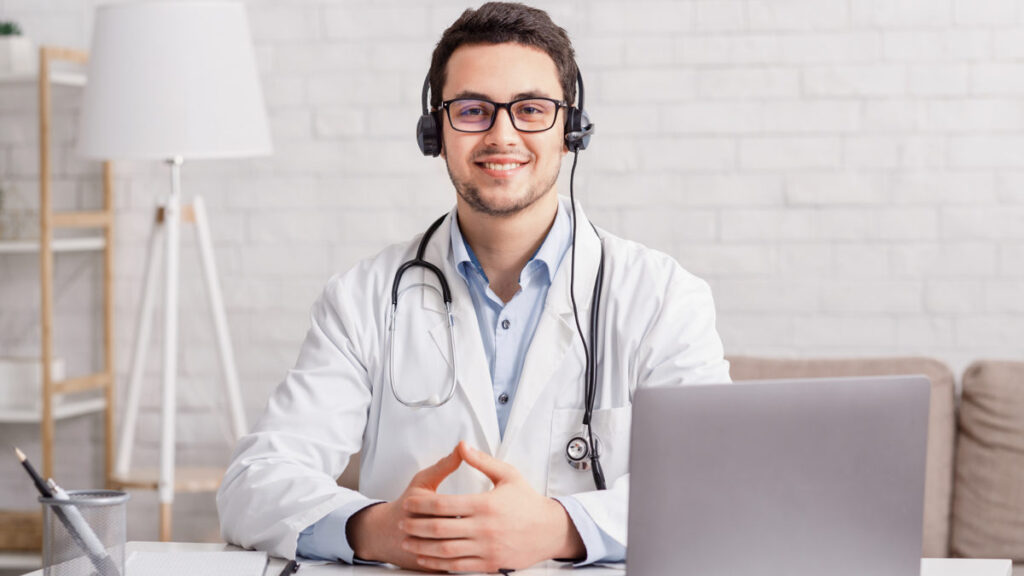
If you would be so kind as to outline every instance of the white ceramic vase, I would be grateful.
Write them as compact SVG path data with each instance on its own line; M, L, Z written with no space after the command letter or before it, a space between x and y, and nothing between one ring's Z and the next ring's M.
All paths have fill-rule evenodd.
M0 36L0 74L17 74L36 73L38 66L38 54L36 46L30 39L20 36Z

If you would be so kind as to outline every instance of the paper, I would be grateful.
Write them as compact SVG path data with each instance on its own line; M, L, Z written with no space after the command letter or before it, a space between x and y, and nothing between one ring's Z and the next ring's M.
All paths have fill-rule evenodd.
M267 562L267 553L260 551L177 552L140 552L131 553L126 562L126 576L262 576Z

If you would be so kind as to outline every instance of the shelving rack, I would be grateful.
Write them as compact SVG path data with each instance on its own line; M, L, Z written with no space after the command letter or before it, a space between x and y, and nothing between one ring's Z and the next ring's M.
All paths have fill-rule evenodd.
M52 92L55 86L82 87L87 81L85 74L53 70L53 63L64 62L85 65L88 57L85 52L61 47L41 46L38 74L0 75L0 85L38 85L39 147L39 199L40 227L38 240L0 241L0 254L39 254L40 282L42 398L38 408L0 408L0 423L39 424L41 434L42 458L38 464L44 477L53 477L56 422L63 419L103 411L105 415L105 478L109 486L113 471L114 397L115 391L113 346L113 261L114 227L112 169L111 162L103 162L103 206L100 210L54 211L51 195L51 162L50 141ZM93 373L57 380L51 372L54 356L54 256L57 252L99 251L103 255L103 360L101 369ZM38 555L16 553L0 558L0 567L13 568L39 566ZM69 238L54 238L55 230L93 230L92 234Z

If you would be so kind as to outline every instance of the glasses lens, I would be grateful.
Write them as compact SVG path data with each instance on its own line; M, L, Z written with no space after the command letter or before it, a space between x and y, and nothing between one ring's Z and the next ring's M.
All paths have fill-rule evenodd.
M512 114L516 128L523 131L541 131L546 130L553 126L558 107L556 103L543 99L528 99L514 102L511 105Z
M459 99L449 102L449 114L452 125L457 130L470 132L479 131L486 131L490 127L495 111L495 105L487 101L468 99Z

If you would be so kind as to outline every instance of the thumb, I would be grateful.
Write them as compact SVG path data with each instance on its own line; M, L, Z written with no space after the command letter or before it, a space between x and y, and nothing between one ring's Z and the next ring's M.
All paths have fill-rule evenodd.
M431 466L420 471L415 475L410 483L410 487L414 487L423 488L435 491L442 481L454 472L461 465L462 459L457 446L456 449Z
M518 472L516 468L510 464L497 459L486 453L470 447L465 441L459 443L456 450L460 455L461 459L474 468L480 471L491 480L493 484L497 485L502 482L506 482L513 479L518 476Z

